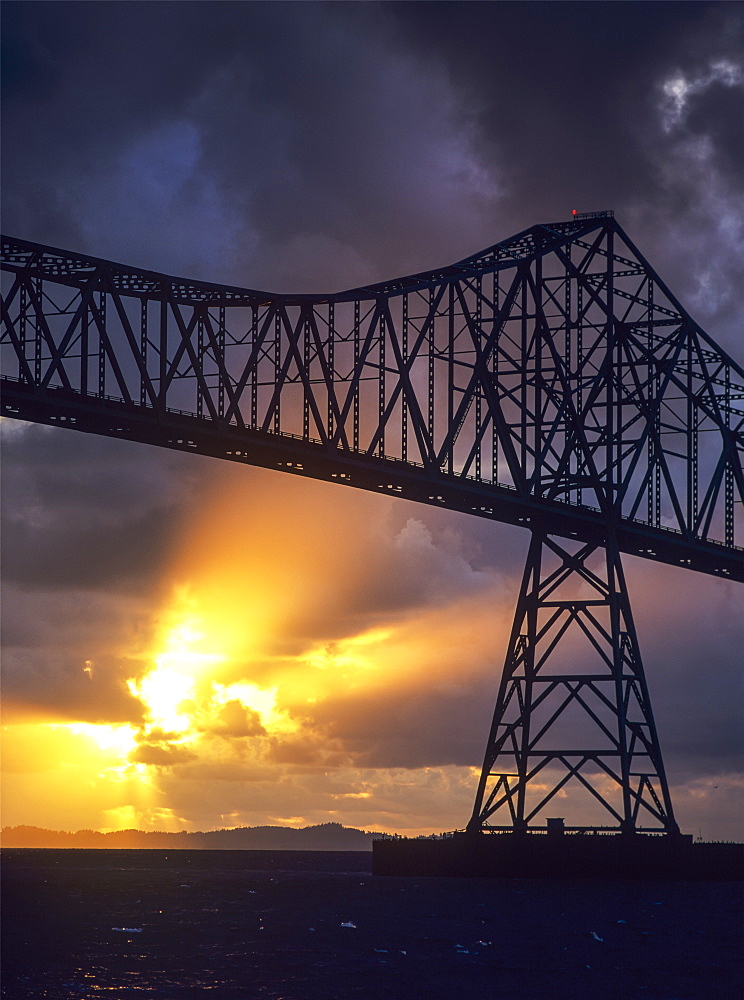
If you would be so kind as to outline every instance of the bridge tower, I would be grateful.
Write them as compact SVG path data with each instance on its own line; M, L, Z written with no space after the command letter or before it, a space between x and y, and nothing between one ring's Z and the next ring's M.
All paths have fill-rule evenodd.
M611 829L623 833L650 832L679 833L673 811L617 542L610 537L603 547L556 538L537 530L531 538L473 812L467 830L510 829L520 834L537 829L552 830L559 821L546 819L545 811L569 783L580 786L606 820L592 829ZM500 816L508 820L508 826L496 824Z

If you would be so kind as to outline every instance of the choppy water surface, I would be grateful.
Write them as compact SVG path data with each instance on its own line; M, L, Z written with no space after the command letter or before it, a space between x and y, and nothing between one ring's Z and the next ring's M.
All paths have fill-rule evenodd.
M424 1000L466 1000L483 997L504 1000L729 1000L742 995L741 943L742 893L738 884L585 882L554 883L520 880L381 878L370 875L371 854L346 852L6 850L2 852L4 893L3 922L3 998L66 1000L161 998L183 1000L206 996L231 1000Z

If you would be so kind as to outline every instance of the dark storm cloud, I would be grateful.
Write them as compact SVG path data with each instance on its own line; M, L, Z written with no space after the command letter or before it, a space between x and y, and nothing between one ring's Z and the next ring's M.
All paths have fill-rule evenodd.
M163 564L181 528L181 519L199 491L195 470L180 456L119 441L12 421L2 421L3 486L1 507L3 587L2 603L3 685L6 703L21 705L24 710L86 721L139 720L142 707L127 691L124 679L141 670L136 651L143 648L152 628L153 605L161 596ZM131 659L122 655L122 649L131 651Z
M102 588L113 590L140 589L155 577L178 531L185 507L194 499L194 472L180 456L92 435L60 432L42 426L6 421L3 426L3 568L6 580L29 587Z
M699 3L259 4L15 4L5 4L5 227L32 238L194 276L286 290L328 290L448 262L535 222L567 217L571 208L614 208L638 244L698 318L732 345L739 319L733 288L741 284L744 15L740 5Z
M498 144L511 198L510 211L522 213L530 205L539 221L554 218L549 213L562 206L565 214L575 202L589 208L611 207L636 195L648 180L644 148L635 138L647 115L654 85L685 32L696 31L707 10L705 4L603 3L506 3L490 4L434 4L396 5L388 12L401 23L412 46L432 52L447 65L478 107L478 117ZM473 42L476 25L482 41Z
M40 3L32 5L11 3L4 9L3 48L6 151L10 145L14 152L5 156L5 226L30 237L69 243L91 251L97 237L123 226L124 231L105 242L105 252L128 248L127 229L145 226L148 197L169 202L171 224L178 219L180 181L188 178L189 137L172 133L182 122L183 111L214 67L216 52L209 42L211 17L200 17L198 27L193 22L194 4L144 4L135 16L132 4ZM126 190L129 172L136 175L141 144L164 127L159 149L157 140L139 171L139 189ZM204 192L192 186L188 193L198 203ZM169 157L168 136L175 155ZM172 224L168 236L177 235Z
M309 735L306 742L289 740L289 746L298 756L289 756L283 744L279 742L272 759L302 762L299 752L315 749L316 756L309 760L327 764L328 755L360 768L414 768L453 765L478 766L482 760L485 739L493 712L498 671L494 670L491 676L482 674L462 687L455 685L422 690L420 680L415 688L401 689L394 687L384 692L344 698L328 698L309 714L322 735L320 740Z
M300 290L364 282L466 253L491 237L483 216L498 194L489 168L472 154L472 117L450 87L446 74L401 50L376 7L268 4L149 4L138 7L116 4L11 5L4 34L11 56L11 86L6 97L6 142L14 148L6 169L6 226L45 242L73 242L77 248L205 277ZM40 85L52 75L57 86Z
M540 221L566 217L573 206L581 210L613 208L632 238L697 319L732 351L740 348L741 308L737 291L744 285L744 152L744 10L740 4L676 3L552 3L442 4L391 4L385 11L400 24L410 45L442 60L476 109L477 133L497 152L504 197L499 206L499 223L506 233Z
M151 627L146 604L117 595L113 597L93 591L71 590L61 592L25 591L5 582L3 589L3 698L7 720L15 712L54 719L93 722L141 721L142 705L127 691L126 678L142 669L135 653L125 658L120 650L128 645L136 650L147 636Z
M639 640L667 767L677 782L694 774L713 774L741 769L742 755L742 713L744 698L741 651L744 647L744 618L740 585L713 579L691 580L671 567L645 565L639 560L626 559L627 575Z

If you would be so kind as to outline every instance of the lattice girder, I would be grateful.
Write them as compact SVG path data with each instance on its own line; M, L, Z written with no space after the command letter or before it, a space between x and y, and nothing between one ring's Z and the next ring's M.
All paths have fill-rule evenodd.
M744 473L744 372L693 322L608 212L574 221L537 226L450 267L332 295L279 295L178 279L4 237L2 314L3 414L96 431L334 480L532 527L551 525L557 534L603 543L611 523L622 551L744 580Z

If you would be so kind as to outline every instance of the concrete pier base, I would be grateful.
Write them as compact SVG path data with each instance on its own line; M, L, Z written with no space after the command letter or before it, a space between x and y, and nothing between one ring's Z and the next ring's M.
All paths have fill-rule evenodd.
M439 839L381 839L373 842L373 875L520 878L619 878L649 880L656 879L680 881L732 881L744 879L744 844L722 843L693 843L692 837L682 836L567 834L562 836L505 833L487 834L458 833Z

